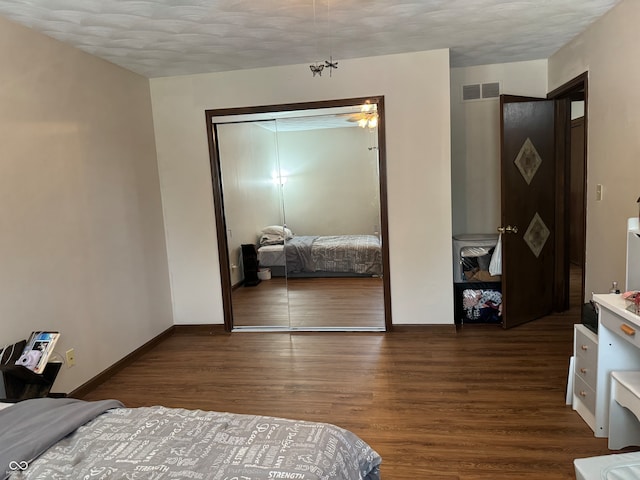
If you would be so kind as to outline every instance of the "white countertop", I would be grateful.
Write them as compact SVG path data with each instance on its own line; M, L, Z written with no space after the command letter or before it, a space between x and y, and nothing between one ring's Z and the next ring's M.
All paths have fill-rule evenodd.
M640 326L640 316L626 309L631 304L623 299L621 294L593 294L593 299L597 304L610 310L628 321Z

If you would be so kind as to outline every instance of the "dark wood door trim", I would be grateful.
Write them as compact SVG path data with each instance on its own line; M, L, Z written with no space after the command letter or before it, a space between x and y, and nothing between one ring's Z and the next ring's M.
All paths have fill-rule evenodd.
M210 162L212 185L214 204L214 213L217 236L217 242L218 256L220 268L221 290L223 309L225 330L230 332L233 326L232 297L232 292L233 288L229 269L222 266L229 266L229 259L222 189L222 178L219 157L219 153L216 128L212 121L212 111L206 111L205 114L207 126L207 132L210 155Z
M385 319L385 330L390 332L393 328L391 301L387 194L385 121L384 108L384 96L371 96L346 99L273 105L217 109L205 111L206 126L209 148L215 219L217 234L218 256L220 267L220 272L225 331L231 331L233 327L232 294L231 276L228 268L229 262L221 171L219 157L219 150L213 117L249 114L318 109L336 107L361 105L366 102L377 104L379 117L378 124L378 148L381 234L382 238L383 282Z
M570 246L569 253L569 262L583 266L585 250L584 241L584 170L584 116L571 120L570 131L570 140L571 144L570 159L570 197L569 242Z
M567 120L570 116L570 101L566 98L555 99L555 129L556 169L555 188L556 194L555 199L556 221L555 237L556 253L554 268L553 311L563 311L568 308L569 292L569 271L565 266L569 258L569 233L567 228L569 216L569 184L570 132Z
M586 238L586 191L587 174L588 102L588 72L584 72L549 93L546 98L553 99L556 103L556 156L558 177L556 181L556 213L557 217L556 242L556 250L558 254L556 260L554 284L554 311L566 311L570 306L569 284L570 272L569 243L569 220L571 175L570 168L571 136L570 132L571 124L571 102L581 100L585 101L584 116L584 165L582 182L583 186L583 203L582 216L583 234ZM586 255L584 251L582 257L581 302L585 297L585 263ZM583 249L587 243L583 237Z
M547 94L547 98L554 99L568 97L572 100L576 100L580 99L586 102L588 95L588 72L583 72L583 73L575 77L564 84L558 87ZM586 107L585 112L586 114Z

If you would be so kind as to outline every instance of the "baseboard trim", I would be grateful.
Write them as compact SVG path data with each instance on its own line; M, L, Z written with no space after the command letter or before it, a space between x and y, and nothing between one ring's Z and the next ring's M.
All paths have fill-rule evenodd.
M231 334L225 330L224 324L182 324L180 325L174 325L173 335L210 335Z
M172 326L167 329L146 343L115 363L85 383L68 394L69 397L76 398L81 398L115 375L118 372L129 365L163 341L174 334L175 326Z
M410 333L414 332L416 333L420 332L435 333L456 333L457 329L455 324L394 324L392 332L406 332Z

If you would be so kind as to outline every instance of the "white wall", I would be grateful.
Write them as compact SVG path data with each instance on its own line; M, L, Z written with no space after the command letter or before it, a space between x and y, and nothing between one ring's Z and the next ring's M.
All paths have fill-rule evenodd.
M278 168L277 153L277 141L275 132L251 123L233 123L218 125L218 143L222 175L230 268L232 285L238 284L243 278L241 244L256 244L260 230L267 225L282 225L282 211L279 187L272 182L272 173Z
M640 42L640 3L635 0L624 0L549 59L549 89L553 90L585 71L589 71L588 112L587 177L586 293L607 292L615 279L622 288L625 279L626 219L638 215L636 200L640 195L639 169L640 165L640 145L638 141L640 129L640 100L634 88L640 81L640 64L630 52L634 52ZM603 201L595 201L596 184L604 185Z
M583 117L584 117L585 111L585 102L583 101L572 101L571 104L571 120L577 119Z
M0 253L3 261L0 270L0 346L25 338L35 329L57 329L62 335L55 352L63 354L70 347L75 348L77 366L62 369L53 390L70 392L172 325L172 317L158 172L156 158L148 80L66 45L0 18L0 86L0 142L3 151L0 172Z
M494 233L501 222L500 217L501 210L500 165L500 124L499 99L490 99L462 102L462 86L470 84L500 82L502 94L538 97L547 97L547 60L534 61L455 68L451 69L451 97L452 189L453 233Z
M307 64L212 74L152 79L151 88L159 167L161 180L176 323L223 323L223 317L204 110L209 109L360 97L370 95L385 95L388 175L389 237L393 320L396 324L432 323L453 323L451 236L449 50L432 51L341 61L340 72L332 77L312 77Z
M371 144L371 136L378 133L357 127L338 128L283 132L278 133L279 156L281 167L290 174L283 189L284 209L287 226L297 235L318 235L373 234L380 229L379 183L376 151L367 149Z

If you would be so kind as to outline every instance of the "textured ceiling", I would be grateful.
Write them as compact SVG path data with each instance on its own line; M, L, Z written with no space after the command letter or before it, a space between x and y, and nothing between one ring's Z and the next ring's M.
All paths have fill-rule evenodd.
M330 55L341 63L352 58L445 48L451 48L451 66L455 67L529 60L547 58L621 0L526 0L512 1L490 0L109 0L0 0L0 15L133 71L149 77L156 77L305 63L328 60Z

